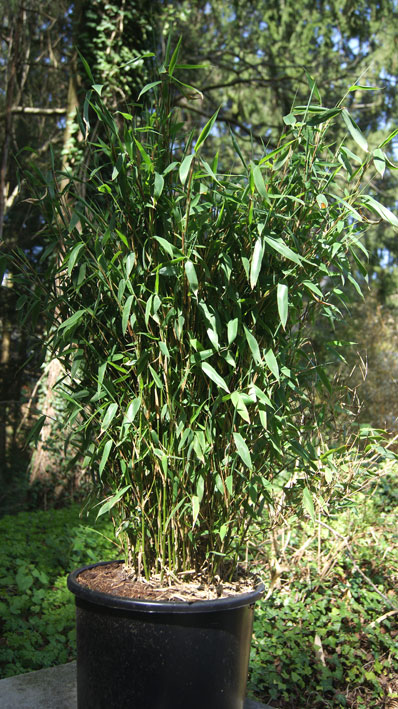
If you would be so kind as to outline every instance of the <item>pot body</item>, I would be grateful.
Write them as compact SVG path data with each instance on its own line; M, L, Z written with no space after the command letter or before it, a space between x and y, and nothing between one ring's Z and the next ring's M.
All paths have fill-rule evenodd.
M245 694L253 619L254 603L263 593L263 587L238 597L188 603L135 601L92 591L80 585L76 579L83 569L79 569L68 577L68 587L76 595L77 637L77 669L78 709L243 709Z

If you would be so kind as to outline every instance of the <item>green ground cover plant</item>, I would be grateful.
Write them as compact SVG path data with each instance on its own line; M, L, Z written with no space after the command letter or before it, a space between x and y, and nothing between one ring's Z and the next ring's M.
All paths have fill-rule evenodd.
M106 538L112 531L111 522L88 519L83 523L79 515L79 505L68 508L22 512L16 515L8 515L0 519L0 676L4 677L65 663L75 657L75 613L73 599L66 586L66 576L71 568L95 561L100 553L104 557L119 558L114 544Z
M352 495L349 504L336 513L322 517L328 524L310 521L296 525L291 529L279 530L279 554L278 573L269 565L267 570L270 580L277 578L272 595L261 604L256 612L255 635L252 647L250 689L261 699L280 709L351 707L356 709L394 707L393 699L398 697L398 592L398 552L396 476L398 468L380 466L381 477L366 486L366 490ZM270 554L272 544L268 544L265 553ZM357 487L365 482L362 475Z

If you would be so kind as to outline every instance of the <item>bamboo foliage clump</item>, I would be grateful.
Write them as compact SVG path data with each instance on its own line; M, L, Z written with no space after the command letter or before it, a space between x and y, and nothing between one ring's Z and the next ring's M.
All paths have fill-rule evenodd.
M83 182L69 175L67 185L54 175L32 174L42 200L48 245L42 259L46 278L28 275L29 307L25 307L26 317L43 310L47 321L48 344L69 375L59 387L69 407L68 425L77 427L86 464L93 474L99 514L111 513L128 562L137 575L195 570L210 577L231 575L244 550L251 527L294 469L296 482L286 498L296 511L311 507L311 488L319 472L315 452L302 422L308 420L313 386L331 387L326 370L312 362L305 331L306 322L317 317L340 318L345 308L342 284L350 281L357 289L356 270L363 271L361 236L369 209L397 227L396 217L362 189L362 176L387 160L381 148L372 153L349 113L343 108L324 109L314 84L307 106L295 107L285 119L286 129L276 149L246 161L234 136L234 164L225 164L221 154L205 160L203 149L207 137L217 130L216 113L198 135L185 136L173 98L176 90L193 91L178 80L178 48L150 84L144 87L132 112L110 112L101 97L102 87L94 84L85 102L81 125L88 146L87 175ZM347 147L333 144L332 124L342 119L362 155L360 161ZM62 264L51 256L61 244Z

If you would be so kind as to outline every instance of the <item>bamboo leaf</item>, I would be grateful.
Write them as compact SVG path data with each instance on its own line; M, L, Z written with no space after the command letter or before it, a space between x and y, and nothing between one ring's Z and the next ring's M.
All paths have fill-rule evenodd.
M250 285L253 290L258 279L261 269L264 251L263 241L260 236L256 241L254 248L251 262L250 277Z
M97 514L97 519L102 515L110 511L131 487L131 485L127 485L116 493L116 494L108 498L106 502L101 506Z
M182 162L179 169L179 177L182 184L183 185L184 185L188 176L192 161L195 156L195 152L191 154L186 156Z
M130 295L127 299L122 312L122 331L124 335L127 329L132 305L134 299L134 295Z
M351 136L357 144L366 152L368 151L368 144L365 138L354 120L346 109L342 109L342 116L348 130Z
M99 476L101 476L106 464L110 454L112 448L113 442L112 438L108 439L104 446L102 455L99 467Z
M182 37L179 37L178 41L169 63L168 72L170 77L173 76L174 70L176 66L178 58L180 48L182 40Z
M314 126L323 123L341 113L342 109L340 108L335 108L331 109L323 109L316 115L312 116L310 120L308 121L308 125Z
M265 236L262 238L276 251L281 255L299 265L301 264L302 260L299 255L292 251L280 238L276 239L271 237Z
M164 186L164 180L163 176L155 171L154 184L154 195L155 199L159 199L162 193Z
M378 148L378 149L374 150L373 155L373 160L375 168L379 174L383 177L384 175L386 164L386 159L384 154L382 150Z
M88 313L92 312L86 309L82 309L77 311L60 325L59 328L60 330L64 328L65 332L72 328L75 325Z
M153 81L155 82L151 82L145 85L138 96L137 100L139 100L141 97L143 95L150 90L156 86L161 84L163 82L159 81Z
M220 109L217 110L206 124L201 132L197 141L194 148L196 154L203 143L206 139L212 128L217 118Z
M277 302L279 317L284 330L286 325L288 314L288 286L282 283L278 283L277 290Z
M135 417L138 412L141 405L141 398L137 397L132 401L131 401L127 409L123 420L123 424L130 424L134 422Z
M195 525L199 514L200 506L200 501L198 496L193 494L192 499L192 510L193 520L192 529Z
M202 362L201 365L202 370L215 384L229 393L229 389L225 381L217 372L208 362Z
M101 432L103 432L108 428L116 414L118 409L118 404L114 402L114 403L109 404L109 405L106 410L106 412L101 424Z
M265 355L265 361L268 367L277 380L279 381L280 374L279 373L279 367L274 353L272 349L269 349L267 353Z
M262 197L268 201L268 197L266 187L260 166L256 164L253 168L253 177L255 186L258 192Z
M185 271L189 285L195 296L198 292L198 280L195 267L192 261L188 260L185 263Z
M262 359L259 347L257 341L250 331L244 325L244 330L247 342L252 353L254 361L258 364L260 364Z
M250 424L250 418L248 410L239 392L237 390L231 394L231 400L234 407L243 420Z
M239 456L245 465L250 469L252 469L252 462L250 452L248 447L246 443L241 434L237 432L233 432L233 436L237 452Z
M239 319L237 318L233 318L235 319L229 321L227 325L227 332L228 344L230 345L236 339L238 328Z
M398 227L398 219L392 211L369 195L362 195L362 201L368 208L377 213L382 217L382 219L388 222L393 226Z
M75 265L79 253L84 246L84 242L81 242L75 246L71 252L68 261L68 275L70 276Z

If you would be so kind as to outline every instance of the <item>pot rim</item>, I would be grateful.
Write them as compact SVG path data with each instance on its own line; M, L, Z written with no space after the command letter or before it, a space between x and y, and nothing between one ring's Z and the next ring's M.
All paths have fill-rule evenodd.
M113 563L124 563L121 559L114 561L103 561L81 567L70 573L67 578L67 588L76 596L76 600L81 600L114 609L127 610L150 613L166 613L170 614L181 613L194 613L217 612L225 610L230 610L252 605L263 596L265 588L262 582L252 591L234 596L209 600L185 601L156 601L132 599L93 590L81 585L77 579L79 574L89 569Z

